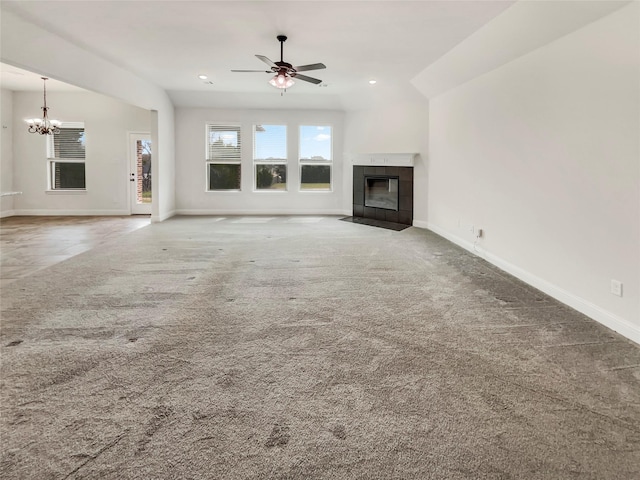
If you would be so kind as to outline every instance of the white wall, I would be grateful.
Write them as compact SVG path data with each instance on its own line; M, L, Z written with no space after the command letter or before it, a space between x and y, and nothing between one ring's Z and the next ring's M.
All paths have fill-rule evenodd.
M485 257L489 260L632 339L640 343L640 129L638 3L633 3L552 43L431 100L430 104L429 145L428 227ZM611 278L624 282L623 298L610 294ZM470 225L483 228L485 233L474 248Z
M1 157L0 162L0 192L5 193L13 192L13 137L12 139L13 129L12 121L13 115L13 92L5 89L1 89L0 104L0 117L1 139L0 153ZM14 196L2 196L0 199L0 217L9 216L13 215L14 203Z
M129 181L130 165L128 132L149 132L151 112L102 95L91 93L75 93L47 92L47 101L50 117L65 121L85 123L86 146L86 192L48 192L47 175L46 136L28 133L24 119L39 115L42 102L42 92L13 92L13 143L14 151L13 174L13 188L24 193L14 199L15 214L28 215L54 215L58 214L81 215L107 215L114 214L125 215L130 213L130 193L131 185Z
M186 214L342 214L343 186L343 112L316 110L250 110L177 108L176 113L176 156L178 167L176 173L176 195L177 213ZM205 127L207 123L240 124L242 128L242 175L240 192L207 192L206 188ZM285 192L255 192L253 187L252 140L252 129L254 124L267 124L288 125L287 138L289 159L287 181L289 189ZM297 159L299 125L329 125L333 127L333 192L300 192Z
M361 153L419 153L414 169L414 220L427 220L427 193L428 171L427 167L429 102L412 86L408 84L394 89L386 89L374 97L368 108L348 111L345 117L345 189L348 193L345 197L344 209L350 213L352 209L352 191L353 171L351 161L354 155Z
M15 13L3 8L1 18L1 61L52 78L118 99L144 109L155 111L151 119L151 127L154 152L152 159L152 170L155 176L155 182L153 192L153 221L161 221L173 215L175 208L175 177L174 109L173 105L166 92L158 86L112 63L85 50L81 47L22 18Z
M174 121L175 115L173 105L164 105L159 109L151 109L152 167L153 176L152 199L152 222L159 222L171 217L175 214L176 202L175 177L176 173L175 146L175 125Z

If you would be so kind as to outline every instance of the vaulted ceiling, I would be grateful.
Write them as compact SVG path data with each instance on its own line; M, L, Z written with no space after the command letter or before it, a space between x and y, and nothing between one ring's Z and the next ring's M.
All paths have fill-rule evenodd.
M92 1L2 1L2 9L10 12L158 85L167 91L176 106L225 106L249 104L259 107L271 107L277 102L301 106L325 108L359 108L381 92L403 89L415 90L410 81L513 5L512 0L484 1ZM231 73L232 69L269 69L255 55L263 55L275 61L280 59L280 46L275 37L280 34L288 35L288 39L284 46L284 60L295 65L323 62L327 69L304 73L322 80L320 86L298 80L286 93L286 100L280 99L280 92L267 83L271 75L264 73ZM5 88L20 90L41 88L38 71L31 78L12 67L2 66L2 83ZM47 86L52 90L66 88L53 80ZM64 52L51 51L51 55L64 56ZM202 74L209 77L203 81L197 77ZM376 85L370 85L368 80L377 80ZM603 4L608 2L581 2Z

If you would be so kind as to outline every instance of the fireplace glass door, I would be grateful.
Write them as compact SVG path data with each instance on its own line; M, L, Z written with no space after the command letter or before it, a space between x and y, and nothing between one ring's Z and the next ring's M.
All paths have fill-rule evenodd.
M398 211L398 207L399 203L398 199L399 191L398 186L399 178L390 176L364 176L364 195L365 207L372 207L385 209L389 210Z

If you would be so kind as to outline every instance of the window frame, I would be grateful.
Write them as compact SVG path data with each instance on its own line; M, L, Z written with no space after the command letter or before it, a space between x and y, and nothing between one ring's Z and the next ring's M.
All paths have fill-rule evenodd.
M86 161L86 130L84 122L63 122L59 127L61 131L65 129L82 129L84 138L83 145L84 149L83 153L84 157L74 157L68 158L55 156L55 136L60 134L47 135L47 141L46 145L47 153L47 192L65 192L70 193L83 192L87 192ZM55 184L56 180L56 173L55 175L56 164L61 164L63 163L78 163L84 165L84 187L76 187L56 188Z
M242 191L242 125L237 122L206 122L205 127L205 192L210 193L233 193ZM211 156L211 144L210 135L212 131L233 131L237 132L238 153L236 158L232 159L218 158ZM237 165L240 170L240 178L238 184L238 188L228 189L211 189L211 167L215 165Z
M253 187L254 193L287 193L289 190L289 176L290 172L289 163L289 149L288 143L289 125L282 123L254 123L252 127L252 131L253 149L252 153ZM265 159L256 159L256 153L257 146L256 135L257 131L256 127L264 125L279 127L284 127L284 158L271 160ZM284 166L286 178L284 188L258 188L258 166Z
M300 193L333 193L334 163L333 159L334 155L333 146L334 148L334 130L333 125L321 124L310 125L308 124L302 124L298 126L298 168L299 190ZM307 160L303 159L301 154L302 150L302 140L303 138L302 129L306 127L316 128L321 127L330 129L330 159L315 161ZM302 175L303 166L329 166L329 188L303 188Z

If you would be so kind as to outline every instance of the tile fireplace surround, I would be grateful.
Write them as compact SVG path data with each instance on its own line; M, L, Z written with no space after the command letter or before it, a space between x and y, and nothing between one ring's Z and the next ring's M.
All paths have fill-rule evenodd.
M412 225L413 217L413 167L391 166L375 166L353 165L353 217L360 217L370 219L380 220L408 225ZM369 206L365 206L365 183L367 177L373 177L378 179L382 179L386 177L393 178L398 178L398 210L394 210Z

